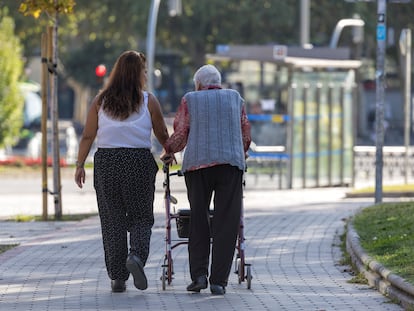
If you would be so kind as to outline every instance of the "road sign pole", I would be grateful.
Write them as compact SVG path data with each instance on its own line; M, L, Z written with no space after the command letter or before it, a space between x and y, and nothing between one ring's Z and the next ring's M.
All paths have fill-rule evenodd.
M376 31L377 41L377 58L376 81L376 115L375 119L376 129L376 167L375 190L375 203L382 203L383 186L382 188L383 178L383 156L384 134L384 117L385 73L386 38L387 29L386 24L386 8L387 0L378 0L377 11L377 27Z

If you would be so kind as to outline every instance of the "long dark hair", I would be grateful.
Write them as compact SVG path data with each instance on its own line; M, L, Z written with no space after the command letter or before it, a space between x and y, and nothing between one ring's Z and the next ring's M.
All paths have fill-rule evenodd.
M142 104L142 91L144 87L143 83L145 83L142 78L142 71L146 71L146 59L144 54L134 51L124 51L119 57L115 63L106 85L98 95L98 103L103 105L103 109L107 114L116 119L123 120L127 118L133 113L139 111Z

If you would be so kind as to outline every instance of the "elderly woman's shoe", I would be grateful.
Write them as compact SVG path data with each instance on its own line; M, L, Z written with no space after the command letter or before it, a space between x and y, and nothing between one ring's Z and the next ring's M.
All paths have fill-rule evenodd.
M213 284L211 284L210 287L211 293L214 295L224 295L226 292L225 287L221 285Z
M124 280L111 280L111 284L112 292L124 292L126 289L126 284Z
M187 286L187 291L198 292L200 292L201 289L206 289L207 287L207 276L203 275L204 276L197 277L191 284Z

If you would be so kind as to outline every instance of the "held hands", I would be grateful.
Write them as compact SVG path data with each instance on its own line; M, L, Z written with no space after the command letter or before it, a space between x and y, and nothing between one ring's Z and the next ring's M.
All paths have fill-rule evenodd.
M161 161L162 161L166 164L171 165L175 162L177 165L177 161L175 157L174 153L166 153L164 149L160 157Z

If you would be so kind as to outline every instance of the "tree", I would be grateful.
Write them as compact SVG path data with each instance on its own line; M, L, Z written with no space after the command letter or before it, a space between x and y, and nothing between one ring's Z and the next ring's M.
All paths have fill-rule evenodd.
M23 112L24 100L18 83L22 76L23 72L22 49L19 41L14 32L14 22L12 18L8 16L7 9L2 9L0 12L0 147L14 144L19 136L19 132L23 123Z
M52 28L48 28L48 38L46 43L42 48L44 53L47 46L47 60L49 72L51 73L49 80L49 97L48 101L49 105L52 124L52 145L53 165L54 189L53 191L55 207L55 218L60 220L62 216L61 195L60 162L58 119L58 105L57 100L58 96L57 79L58 49L58 17L60 13L66 14L71 13L75 4L75 0L24 0L18 9L25 15L31 15L37 19L43 13L47 14L53 26ZM43 137L46 137L46 118L42 118ZM42 148L46 148L46 144L42 144ZM43 166L46 167L45 161L43 161ZM47 91L43 89L42 92L44 93ZM43 111L43 115L47 112Z

